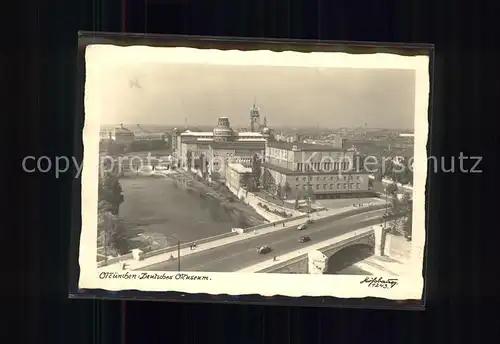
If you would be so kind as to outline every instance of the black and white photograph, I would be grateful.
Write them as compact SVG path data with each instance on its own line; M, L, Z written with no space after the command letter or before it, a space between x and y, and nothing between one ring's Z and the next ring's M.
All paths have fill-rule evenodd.
M171 291L190 293L357 297L375 296L390 299L421 299L424 281L423 260L425 241L425 200L430 79L428 56L406 56L394 54L367 54L249 51L137 46L88 45L85 59L85 96L84 161L82 173L82 227L79 258L80 272L79 287L113 290Z

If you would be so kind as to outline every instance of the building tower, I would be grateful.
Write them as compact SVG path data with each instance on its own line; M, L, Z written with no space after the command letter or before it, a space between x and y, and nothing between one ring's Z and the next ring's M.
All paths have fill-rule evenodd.
M230 123L228 117L219 117L217 126L213 130L213 138L215 142L227 142L232 140L233 138L233 131L230 125Z
M255 100L254 99L254 104L250 112L250 124L251 132L259 132L260 128L260 115L259 110L256 106L255 104Z

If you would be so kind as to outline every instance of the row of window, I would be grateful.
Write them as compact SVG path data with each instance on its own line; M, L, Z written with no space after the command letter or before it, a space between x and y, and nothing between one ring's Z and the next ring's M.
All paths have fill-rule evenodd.
M361 189L361 184L359 183L347 183L338 183L334 184L324 184L322 185L322 189L325 190L329 189L331 190L338 189L336 190L345 189ZM313 187L313 185L311 184L297 184L296 187L297 190L308 190L308 189ZM317 190L321 189L321 188L321 184L317 184L316 183L315 188Z
M345 175L343 176L327 176L321 177L319 176L315 177L317 181L324 180L324 181L331 180L337 181L342 180L346 181L349 179L353 180L354 179L358 181L362 181L362 177L359 175L354 176L352 175ZM301 181L299 180L306 181L312 181L314 177L312 176L304 176L302 177L296 177L296 181Z
M312 163L297 163L296 170L300 172L305 171L328 171L347 170L351 167L349 161L345 161L343 162L334 162Z

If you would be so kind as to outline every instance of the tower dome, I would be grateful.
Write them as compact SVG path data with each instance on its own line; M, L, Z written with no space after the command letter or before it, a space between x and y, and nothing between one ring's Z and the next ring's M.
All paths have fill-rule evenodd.
M218 121L218 125L213 130L214 137L214 141L229 141L232 139L233 135L233 131L230 125L229 119L226 117L219 117Z
M250 121L251 131L254 132L258 132L258 131L260 128L260 114L259 110L255 104L255 100L254 103L254 104L250 111Z

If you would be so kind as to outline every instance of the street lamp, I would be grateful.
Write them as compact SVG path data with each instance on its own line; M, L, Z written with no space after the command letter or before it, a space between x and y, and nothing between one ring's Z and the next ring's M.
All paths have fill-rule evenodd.
M170 238L174 239L177 243L177 255L178 267L178 271L181 271L180 254L180 240L173 236L169 235L165 237L168 238L166 239Z

